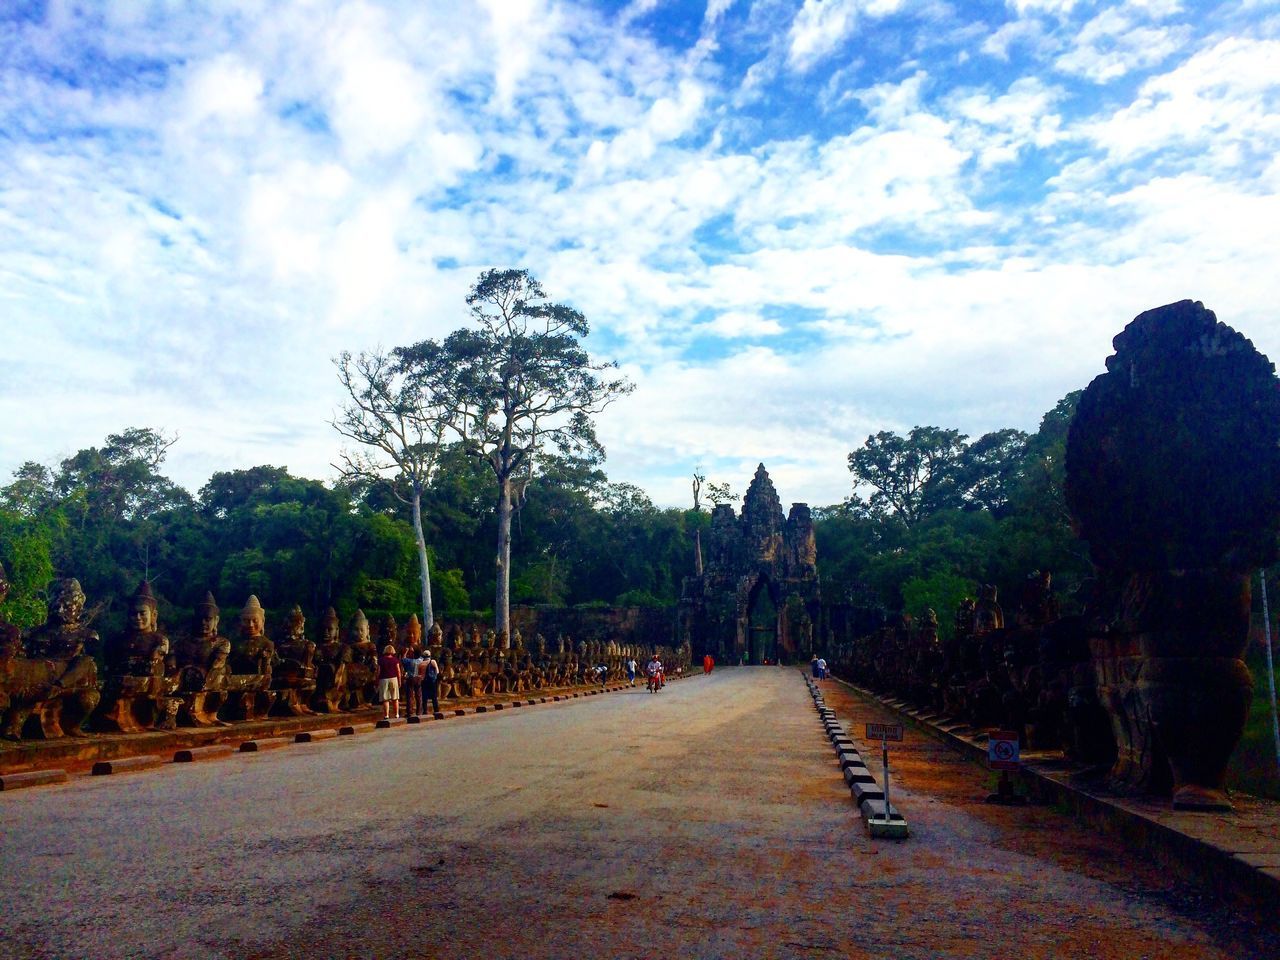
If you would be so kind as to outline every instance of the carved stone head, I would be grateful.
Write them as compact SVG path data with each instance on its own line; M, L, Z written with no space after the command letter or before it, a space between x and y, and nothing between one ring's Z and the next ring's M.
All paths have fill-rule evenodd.
M410 616L403 629L403 645L408 648L416 648L421 646L422 636L422 629L421 624L415 613Z
M362 609L357 609L348 626L348 641L353 644L364 644L370 641L370 629L368 620Z
M256 638L265 634L265 612L256 595L250 595L240 614L240 631L243 636L249 638Z
M196 605L193 621L194 630L196 635L205 638L212 638L217 636L220 623L220 611L211 592L207 591L204 600Z
M305 630L305 616L299 604L295 605L286 616L285 627L285 635L290 640L300 640L304 638Z
M339 640L341 631L339 618L335 609L331 606L327 608L322 620L322 632L324 642L329 643L335 642Z
M129 625L130 629L139 633L147 633L154 632L157 627L157 602L152 592L148 582L144 580L135 591L130 600Z
M48 618L51 622L67 626L78 625L84 608L86 597L78 580L74 578L65 578L54 582L49 590Z

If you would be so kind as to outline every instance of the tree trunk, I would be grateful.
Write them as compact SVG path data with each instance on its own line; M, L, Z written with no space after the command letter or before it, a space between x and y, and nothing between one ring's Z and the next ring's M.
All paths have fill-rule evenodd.
M511 482L509 478L499 480L497 554L496 558L495 629L499 636L499 643L504 630L510 643L510 566L511 532L513 509L511 495Z
M412 517L420 565L420 578L423 614L424 615L422 628L424 639L429 632L434 622L430 582L429 562L422 525L421 512L421 493L415 487L412 498Z

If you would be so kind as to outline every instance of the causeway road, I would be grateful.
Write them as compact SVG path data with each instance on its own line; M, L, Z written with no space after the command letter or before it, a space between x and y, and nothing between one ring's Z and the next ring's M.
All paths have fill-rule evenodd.
M127 774L74 778L67 784L0 794L0 958L487 958L698 958L882 956L896 958L1228 958L1280 956L1280 941L1195 885L1180 881L1052 808L997 809L981 803L990 786L986 772L911 729L895 753L893 797L913 829L909 841L870 840L866 835L796 669L745 666L676 682L657 695L636 689ZM827 701L856 735L865 720L894 719L829 683Z

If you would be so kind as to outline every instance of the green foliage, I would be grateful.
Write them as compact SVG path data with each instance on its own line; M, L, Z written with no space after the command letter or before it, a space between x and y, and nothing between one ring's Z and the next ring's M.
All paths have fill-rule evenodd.
M55 577L52 557L54 540L59 528L65 524L65 518L56 512L28 517L8 509L0 508L0 562L4 567L11 586L7 599L0 607L0 617L20 627L31 627L44 621L46 611L44 588Z
M614 601L614 606L625 607L639 607L658 608L669 605L669 601L665 601L646 590L632 589L620 593Z
M436 575L434 585L440 591L443 601L442 606L445 613L451 616L456 616L471 609L471 600L470 595L465 585L464 574L460 568L452 568Z
M942 631L949 630L956 603L979 582L995 583L1005 596L1013 596L1032 570L1049 569L1065 609L1071 609L1071 593L1090 572L1085 546L1073 534L1063 492L1063 460L1066 436L1079 392L1064 397L1043 419L1039 430L1032 437L1015 430L996 430L969 444L959 431L917 426L904 437L886 432L869 437L863 448L849 455L855 479L873 488L866 500L856 493L845 504L815 511L815 529L824 595L919 614L925 605L935 608Z
M938 617L940 638L949 639L954 630L953 618L949 616L964 598L976 596L977 585L973 581L949 572L937 572L928 577L911 577L901 587L904 611L917 618L921 618L927 609L932 609Z

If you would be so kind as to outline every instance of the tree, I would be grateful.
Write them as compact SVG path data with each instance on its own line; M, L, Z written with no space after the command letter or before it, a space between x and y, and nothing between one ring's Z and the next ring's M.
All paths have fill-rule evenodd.
M440 458L445 434L450 424L453 411L435 363L409 363L398 349L390 355L377 350L354 355L344 351L335 361L341 383L349 398L332 424L339 433L368 449L341 453L343 462L339 468L346 478L354 480L393 476L392 493L410 508L418 554L424 629L429 630L434 621L430 581L430 568L422 520L422 498Z
M959 458L958 481L966 506L977 509L985 509L1001 517L1007 511L1011 497L1021 478L1028 451L1029 436L1021 430L1005 428L984 435L964 448Z
M733 492L729 483L713 483L708 486L708 498L715 505L730 504L736 502L740 497L734 492Z
M928 426L916 426L904 437L886 430L868 437L862 449L849 453L849 468L856 481L874 488L866 503L871 512L892 515L910 528L930 513L959 504L961 491L958 475L961 455L965 449L965 436L957 431Z
M617 364L593 364L580 341L590 330L583 314L569 306L549 301L541 285L525 270L490 270L481 274L465 299L476 327L454 331L440 347L430 340L403 351L403 357L421 370L448 373L454 402L455 424L466 452L489 467L497 488L497 527L494 629L510 634L510 563L513 514L539 470L539 457L548 449L596 463L604 456L591 417L633 388L624 378L602 376Z

